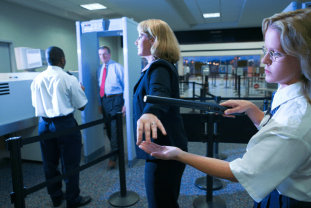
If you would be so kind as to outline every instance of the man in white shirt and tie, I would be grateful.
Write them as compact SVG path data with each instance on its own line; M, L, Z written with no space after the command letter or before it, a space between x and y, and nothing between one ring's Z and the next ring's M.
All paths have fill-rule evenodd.
M48 65L47 69L35 77L31 85L32 99L32 103L35 109L36 116L40 117L38 129L39 135L48 133L57 132L78 126L73 114L75 109L83 110L88 102L84 92L84 88L75 77L67 73L63 70L66 63L65 56L63 50L57 47L53 46L46 49L46 57ZM61 161L63 175L79 167L81 158L81 148L82 144L80 130L76 131L50 139L40 141L44 170L45 176L47 180L60 175L58 168L59 160ZM62 191L62 181L58 181L52 184L47 184L47 189L53 203L54 208L60 206L65 198L67 202L67 207L79 207L88 204L92 199L88 196L83 197L80 195L79 182L79 172L75 172L64 180L66 185L66 191L65 196Z
M103 118L105 122L105 127L107 135L110 141L111 150L114 150L118 148L117 139L117 127L116 120L111 120L112 115L113 117L118 112L125 112L123 95L124 87L124 70L122 66L118 63L112 60L111 59L111 49L107 46L101 46L98 50L99 57L102 64L97 70L97 84L99 93L98 94L100 106L99 107L99 111L103 114ZM108 163L108 168L112 169L116 167L116 156L112 156Z

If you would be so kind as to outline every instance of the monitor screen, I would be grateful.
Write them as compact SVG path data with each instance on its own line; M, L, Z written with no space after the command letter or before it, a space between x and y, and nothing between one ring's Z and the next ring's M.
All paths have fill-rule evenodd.
M33 69L41 67L46 64L44 52L44 50L31 48L23 47L18 47L14 49L15 53L15 57L18 71L19 70L24 70Z

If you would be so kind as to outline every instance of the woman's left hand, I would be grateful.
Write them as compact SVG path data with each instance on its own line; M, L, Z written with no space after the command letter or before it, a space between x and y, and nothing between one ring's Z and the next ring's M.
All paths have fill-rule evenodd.
M141 144L143 136L144 133L145 135L145 140L150 142L151 140L151 134L153 139L157 139L157 128L159 128L163 135L166 135L166 131L163 125L159 119L153 114L149 113L145 113L147 114L144 114L138 119L137 124L137 143L135 144L139 145Z
M176 147L172 146L163 146L150 142L143 141L139 146L139 148L140 148L150 155L159 159L168 160L177 159L179 155L183 152L182 150Z

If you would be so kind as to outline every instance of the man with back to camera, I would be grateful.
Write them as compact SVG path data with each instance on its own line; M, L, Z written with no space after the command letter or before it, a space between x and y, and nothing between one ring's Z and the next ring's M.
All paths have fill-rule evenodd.
M75 109L83 110L88 102L84 92L84 88L75 77L67 73L63 70L66 63L65 56L63 50L57 47L53 46L46 49L46 57L48 65L47 69L36 76L31 85L32 99L32 105L34 106L36 116L41 118L39 120L38 131L39 135L54 132L60 132L66 129L78 126L73 114ZM81 158L81 151L82 143L80 130L76 131L50 139L40 141L43 164L46 180L61 175L58 169L59 159L61 159L62 171L65 174L79 167ZM88 204L92 199L88 196L80 196L79 181L79 171L65 178L66 190L65 197L62 191L62 181L47 185L47 189L53 203L54 208L60 206L65 198L66 199L67 204L67 208L79 207Z
M105 126L107 135L110 141L111 150L114 150L118 148L117 139L117 125L116 120L111 120L111 117L115 115L118 112L125 112L123 95L124 87L124 70L122 66L118 63L112 60L111 59L111 49L107 46L101 46L98 50L99 57L102 64L97 70L97 80L99 92L99 104L100 102L99 110L102 114L105 122ZM117 157L115 155L110 158L108 164L108 168L112 169L116 167L116 161Z

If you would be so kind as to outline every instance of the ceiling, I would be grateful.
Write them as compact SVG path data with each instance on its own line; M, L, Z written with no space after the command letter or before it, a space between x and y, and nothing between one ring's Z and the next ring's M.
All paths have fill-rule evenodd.
M5 0L14 3L37 10L75 21L82 21L101 18L108 19L124 17L132 18L137 22L147 19L154 18L165 20L171 26L174 31L205 30L235 28L260 27L263 18L270 16L281 11L287 7L293 0ZM85 3L101 3L107 7L107 9L94 11L89 11L79 6ZM202 13L206 12L220 12L222 17L213 19L203 19Z

